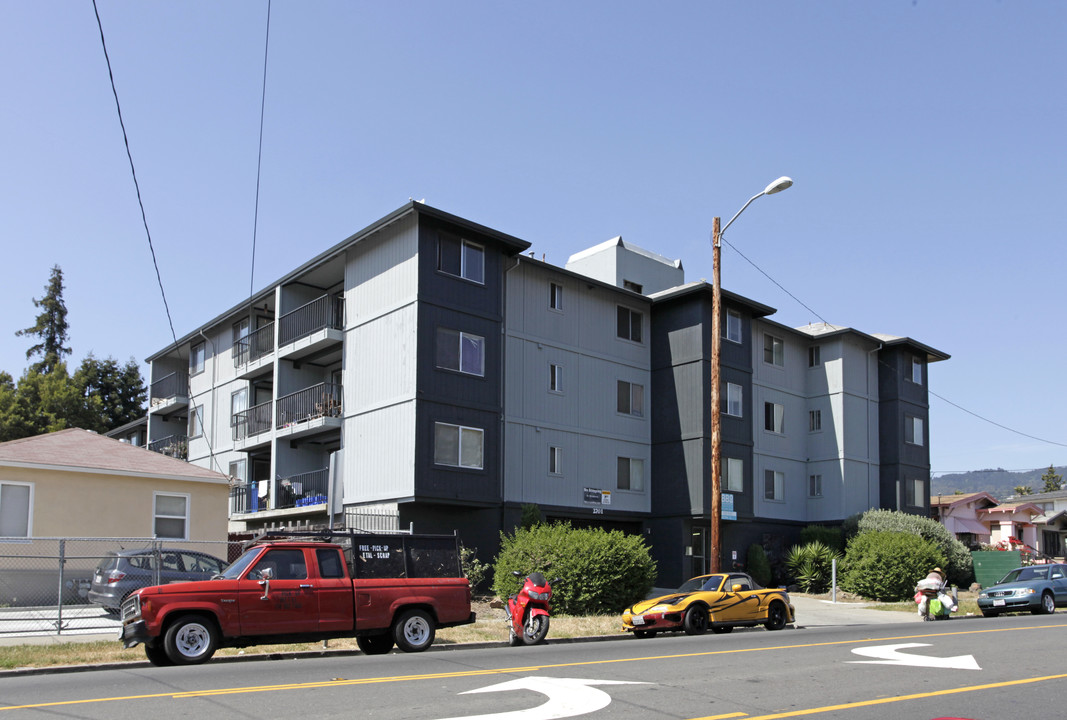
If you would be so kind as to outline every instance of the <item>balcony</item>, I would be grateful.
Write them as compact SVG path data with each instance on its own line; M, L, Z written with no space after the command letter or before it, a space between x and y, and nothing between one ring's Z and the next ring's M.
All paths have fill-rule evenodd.
M246 336L237 340L234 346L233 353L234 367L238 370L237 377L242 378L249 378L262 373L265 369L270 367L272 354L274 350L275 323L271 322L263 326Z
M231 415L231 430L236 450L245 451L269 443L272 423L272 403L266 402Z
M146 447L151 451L163 454L167 456L183 460L188 460L188 439L186 435L172 435L161 439L150 442Z
M152 383L149 392L150 412L160 414L167 414L189 406L188 375L183 373L172 373Z
M334 383L321 383L277 399L277 436L295 438L340 428L342 421L342 386Z
M279 355L290 360L321 359L332 353L336 353L339 359L344 327L344 297L325 295L282 316L278 322Z
M259 493L260 483L242 484L230 488L230 517L279 510L289 511L286 515L294 514L293 510L305 510L315 512L321 512L328 501L329 489L329 468L323 468L318 470L297 474L280 480L275 484L264 481L271 487L269 492Z

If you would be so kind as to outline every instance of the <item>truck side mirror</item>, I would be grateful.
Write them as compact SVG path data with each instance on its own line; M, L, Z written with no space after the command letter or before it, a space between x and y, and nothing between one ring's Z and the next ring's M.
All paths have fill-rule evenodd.
M259 571L260 579L258 582L263 588L263 594L260 598L261 600L265 600L269 599L270 580L274 579L274 573L273 569L269 567L265 567Z

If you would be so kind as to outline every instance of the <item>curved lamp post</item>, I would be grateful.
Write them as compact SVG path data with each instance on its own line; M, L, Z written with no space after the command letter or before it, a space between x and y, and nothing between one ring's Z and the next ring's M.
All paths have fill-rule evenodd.
M721 512L721 383L720 363L721 343L721 265L720 261L721 239L726 230L751 203L763 195L772 195L788 188L794 183L791 178L783 176L772 182L761 192L751 197L720 231L720 217L715 217L713 221L713 279L711 373L711 492L710 523L711 527L710 550L710 573L721 572L721 536L720 532Z

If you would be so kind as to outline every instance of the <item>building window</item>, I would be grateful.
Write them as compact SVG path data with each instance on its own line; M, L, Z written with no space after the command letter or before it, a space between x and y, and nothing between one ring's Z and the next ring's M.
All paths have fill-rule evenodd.
M549 446L549 474L556 475L562 475L562 448L557 446Z
M784 473L772 470L765 470L765 499L775 501L784 501Z
M617 457L617 486L619 490L644 491L643 472L643 467L644 463L642 459L633 458Z
M154 514L153 531L155 536L160 538L188 540L189 500L190 496L186 494L172 494L154 493Z
M721 485L726 491L733 492L743 492L744 488L743 473L743 460L738 458L722 458L721 465L722 480Z
M192 346L190 351L189 364L189 369L190 375L196 375L203 372L205 368L205 344L202 342Z
M739 312L728 310L726 314L726 339L732 342L738 343L742 343L742 318Z
M32 537L32 529L33 485L24 483L2 482L0 486L0 537Z
M770 364L780 367L784 366L784 344L781 339L765 333L764 338L764 362Z
M918 357L913 357L912 360L911 367L910 380L914 383L922 385L923 381L923 360Z
M247 477L246 460L242 459L229 463L228 472L229 477L237 481L242 484L247 481Z
M484 431L480 429L435 422L435 441L434 462L439 465L479 469L483 468L483 453Z
M813 474L809 475L808 492L808 497L822 497L823 493L822 486L822 474Z
M187 434L189 438L195 438L203 435L203 405L196 405L191 411L188 418Z
M617 337L627 339L638 343L642 342L642 313L634 311L622 306L617 306Z
M906 505L913 507L920 507L924 505L925 489L925 482L921 479L905 479L905 499Z
M484 376L484 337L445 328L437 328L437 367L456 371L471 375Z
M808 359L809 367L817 367L821 365L821 346L811 346L808 350Z
M549 388L551 392L562 393L562 366L555 364L550 364L550 369Z
M563 288L560 284L552 283L550 285L550 308L556 310L563 310Z
M246 415L242 416L248 408L248 388L243 388L239 390L231 393L231 400L230 423L232 430L232 436L234 440L244 440L247 436L248 423L249 419Z
M619 380L617 383L617 412L639 417L643 416L643 386Z
M623 280L623 288L630 291L640 294L643 292L643 285L629 280Z
M765 402L765 430L779 434L784 434L784 406L776 403Z
M821 410L809 410L809 432L816 432L821 431Z
M452 235L443 233L439 236L437 267L439 271L466 279L484 285L484 248L479 245Z
M731 383L727 383L726 402L726 414L735 417L743 417L743 390L741 386Z
M917 417L905 416L905 443L921 446L924 444L923 419Z

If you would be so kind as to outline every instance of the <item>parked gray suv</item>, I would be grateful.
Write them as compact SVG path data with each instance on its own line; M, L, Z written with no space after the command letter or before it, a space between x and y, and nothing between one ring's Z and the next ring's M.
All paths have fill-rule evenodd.
M150 549L111 551L102 559L95 569L87 598L90 603L101 605L110 614L118 614L123 600L131 593L141 588L159 584L210 579L224 570L228 564L216 557L201 552L163 548L158 553Z

